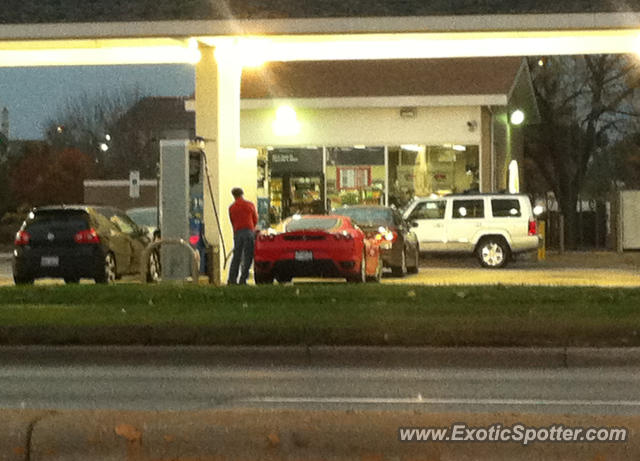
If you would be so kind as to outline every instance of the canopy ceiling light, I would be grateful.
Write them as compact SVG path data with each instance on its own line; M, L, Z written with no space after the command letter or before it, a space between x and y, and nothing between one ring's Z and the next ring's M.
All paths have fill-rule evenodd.
M288 105L281 105L276 111L276 117L272 124L273 133L277 136L296 136L300 131L300 122L298 121L296 112L294 108Z

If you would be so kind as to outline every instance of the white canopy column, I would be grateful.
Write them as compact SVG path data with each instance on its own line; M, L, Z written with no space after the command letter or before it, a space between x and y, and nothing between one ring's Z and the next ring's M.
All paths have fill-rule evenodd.
M195 84L196 134L205 140L205 149L215 204L217 209L227 254L233 249L233 233L228 214L228 208L233 200L231 193L232 187L241 187L246 191L245 197L255 203L255 194L257 178L257 168L255 163L247 162L245 158L240 156L240 98L241 66L233 57L233 53L218 53L214 56L214 47L200 45L202 58L196 66ZM216 271L216 284L226 280L226 271L223 266L225 258L213 206L205 179L204 202L204 210L205 236L208 242L220 248L220 266Z

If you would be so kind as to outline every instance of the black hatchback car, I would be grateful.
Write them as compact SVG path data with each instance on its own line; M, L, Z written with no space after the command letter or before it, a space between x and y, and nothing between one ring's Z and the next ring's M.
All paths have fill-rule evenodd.
M16 235L13 263L14 280L16 284L33 283L34 279L48 277L63 278L66 283L76 283L82 278L92 278L97 283L109 283L123 275L139 273L143 251L150 242L145 229L138 227L124 212L114 208L77 205L36 207L29 214ZM158 265L150 260L148 279L152 280L158 277L153 272Z
M394 208L378 205L355 205L353 206L346 206L332 210L332 214L347 216L363 230L368 237L374 237L380 241L380 248L384 266L391 268L393 274L401 277L407 273L417 273L419 266L419 246L417 237L412 230L413 224L404 220L400 213Z

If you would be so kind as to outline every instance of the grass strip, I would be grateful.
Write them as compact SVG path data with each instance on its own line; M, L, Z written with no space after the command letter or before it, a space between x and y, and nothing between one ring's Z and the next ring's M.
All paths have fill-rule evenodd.
M571 287L507 287L501 286L437 287L394 285L302 284L290 286L220 287L162 284L158 285L120 284L115 286L77 285L0 288L0 344L87 344L300 345L495 346L640 346L640 289L618 289Z

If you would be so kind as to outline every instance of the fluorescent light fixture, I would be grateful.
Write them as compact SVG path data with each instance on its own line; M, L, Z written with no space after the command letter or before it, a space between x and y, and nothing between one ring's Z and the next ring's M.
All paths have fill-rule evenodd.
M366 149L366 146L364 145L354 145L353 148L356 149L363 150L361 149Z
M415 144L405 144L407 145L402 145L400 146L402 150L405 150L415 152L419 152L420 150L420 146Z
M301 128L300 123L297 119L297 115L295 109L288 105L281 105L276 111L276 117L272 124L272 128L275 135L280 136L294 136L298 134Z
M511 56L524 56L629 53L640 51L639 30L628 29L608 30L534 31L485 32L398 33L364 34L249 36L234 38L237 42L237 53L241 60L248 62L329 60L437 58ZM205 36L196 39L216 48L220 42L229 42L229 37Z
M77 40L44 42L40 41L28 42L0 42L0 67L64 66L93 65L135 64L179 64L183 63L194 64L200 60L200 54L195 40L182 41L165 39L132 39L126 40L119 39L115 40Z
M466 146L462 145L453 145L452 148L453 150L461 152L465 152L466 150Z
M51 40L0 41L0 67L56 66L69 65L197 63L200 58L197 41L219 49L226 47L227 57L246 66L254 66L266 61L296 61L325 60L439 58L505 56L535 56L593 54L618 54L637 53L640 49L640 31L630 28L604 30L465 32L355 34L338 34L250 36L235 37L227 36L200 36L185 40L158 38Z
M525 116L523 111L519 109L515 109L511 114L510 119L511 124L515 125L519 125L523 123Z

